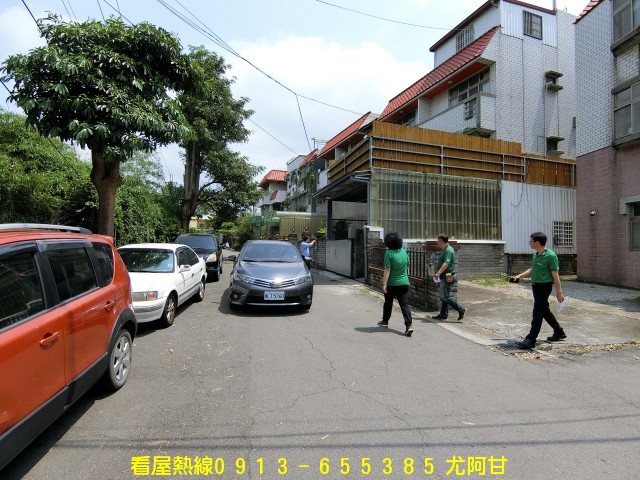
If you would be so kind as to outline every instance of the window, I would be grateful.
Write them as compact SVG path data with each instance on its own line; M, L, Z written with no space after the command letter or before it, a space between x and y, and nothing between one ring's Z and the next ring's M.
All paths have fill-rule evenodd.
M574 244L574 226L573 222L553 221L553 243L554 247L572 247Z
M466 101L470 98L474 96L479 92L487 92L489 89L489 70L486 70L473 76L454 87L449 90L449 106L453 107Z
M528 11L523 11L524 25L524 34L538 39L542 39L542 16L534 14Z
M464 104L464 119L467 120L474 118L475 114L476 103L476 99L474 98Z
M640 202L631 205L631 250L640 250Z
M20 321L44 309L44 303L40 279L32 251L7 257L0 259L0 330Z
M398 119L396 123L401 125L414 126L416 125L416 111L412 111Z
M461 31L456 35L456 52L461 50L473 42L474 38L474 33L473 24L470 24Z
M640 25L640 0L613 0L613 39L614 43L621 39L630 33Z
M82 294L97 286L96 277L89 257L85 248L81 247L71 247L73 248L55 249L46 252L47 257L51 266L59 297L60 302Z
M96 242L97 243L93 243L94 251L98 260L98 273L100 286L105 286L113 280L114 271L113 266L113 254L110 245Z
M639 82L619 92L614 95L614 134L616 139L640 132L640 82Z

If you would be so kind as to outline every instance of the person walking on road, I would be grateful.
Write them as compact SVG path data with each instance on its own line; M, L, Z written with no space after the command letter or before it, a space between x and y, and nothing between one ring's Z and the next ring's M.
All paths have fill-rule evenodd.
M454 249L448 242L448 234L441 233L437 238L437 243L441 251L437 262L436 271L434 278L439 284L439 293L441 301L441 308L439 314L431 317L435 319L444 320L448 318L449 306L458 312L458 321L462 321L468 309L461 306L452 295L453 287L457 284L456 257Z
M314 245L316 240L309 241L310 239L308 235L303 235L301 244L300 245L300 250L302 255L305 262L310 269L311 265L311 260L312 260L310 252L311 247Z
M532 267L510 279L513 282L517 282L522 278L531 277L534 304L530 331L523 341L519 343L519 347L529 349L535 347L537 337L540 331L543 319L553 328L554 334L546 339L553 342L565 339L566 335L556 318L550 309L548 299L555 284L557 301L561 303L565 301L559 276L559 262L556 253L546 247L547 237L544 233L536 232L531 235L529 242L531 247L534 251L532 258Z
M408 253L402 247L403 243L402 238L398 236L394 231L386 235L384 241L387 248L384 256L383 265L384 268L382 289L384 293L383 317L377 326L384 327L388 327L388 323L391 316L394 298L397 298L403 316L406 329L404 334L410 338L413 332L412 325L412 315L408 303L409 279L407 271L410 261Z

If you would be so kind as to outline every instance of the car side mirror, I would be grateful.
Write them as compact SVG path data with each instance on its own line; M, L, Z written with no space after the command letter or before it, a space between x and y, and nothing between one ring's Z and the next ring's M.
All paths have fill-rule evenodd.
M237 256L235 255L229 255L225 258L228 260L235 262L237 260Z
M180 273L188 271L192 270L191 269L190 265L185 264L180 266L179 271Z

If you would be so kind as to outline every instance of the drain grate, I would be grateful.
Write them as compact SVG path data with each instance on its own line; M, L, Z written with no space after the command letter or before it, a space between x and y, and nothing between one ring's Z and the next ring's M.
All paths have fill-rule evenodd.
M515 356L526 358L540 358L544 356L547 357L552 357L554 356L542 350L536 349L526 349L521 347L516 343L501 343L499 344L492 345L489 347L493 350L506 355Z

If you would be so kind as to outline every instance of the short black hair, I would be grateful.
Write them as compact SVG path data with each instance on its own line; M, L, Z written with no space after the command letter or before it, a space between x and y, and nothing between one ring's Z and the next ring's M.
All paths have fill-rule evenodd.
M449 238L447 233L442 233L438 235L437 238L438 239L442 240L444 243L448 243Z
M390 232L385 236L384 243L386 247L392 250L398 250L402 248L403 242L402 238L395 232Z
M306 242L307 242L308 239L309 241L309 236L307 235L303 235L302 238L303 241Z
M532 234L531 234L530 238L533 242L538 241L542 246L546 246L547 241L547 237L544 233L540 232L536 232Z

